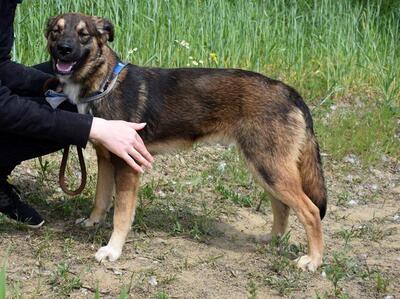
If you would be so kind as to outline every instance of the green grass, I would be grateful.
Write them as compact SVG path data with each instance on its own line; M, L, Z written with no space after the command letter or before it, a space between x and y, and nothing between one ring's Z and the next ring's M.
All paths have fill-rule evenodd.
M348 154L355 154L361 158L364 162L378 162L384 153L393 157L400 157L400 134L397 138L399 124L396 123L400 116L400 109L383 103L376 106L360 108L342 109L333 113L328 121L317 121L316 124L319 139L325 150L337 160Z
M109 18L115 24L116 38L112 46L120 55L122 59L140 65L170 67L200 66L242 68L257 71L284 81L299 90L309 104L318 106L314 112L323 149L338 158L349 152L359 154L369 162L374 161L383 153L400 157L398 140L393 133L399 115L400 79L400 48L398 44L400 37L400 1L337 1L331 0L311 1L225 1L221 0L211 1L132 1L109 0L87 1L68 1L54 0L40 1L26 0L20 7L15 26L16 36L15 59L26 64L33 64L48 59L43 32L48 18L59 13L77 11ZM353 109L349 114L334 115L326 124L320 125L331 105L345 103L354 108L357 100L372 109Z
M17 36L15 57L21 62L34 63L47 59L43 31L48 17L64 12L78 11L110 18L116 26L116 39L113 45L122 58L143 65L153 65L170 67L191 65L202 60L206 66L239 67L262 72L274 77L281 78L297 87L309 99L321 98L339 87L346 93L358 90L364 93L366 88L379 94L385 100L392 100L399 95L400 87L398 80L400 72L399 53L400 4L393 1L389 10L381 1L288 1L124 1L115 0L109 1L58 1L54 0L40 1L26 0L21 8L16 27ZM179 43L183 40L188 42L188 49ZM32 45L39 50L32 52Z
M6 296L6 270L5 266L1 266L0 271L0 299L4 299Z
M52 285L54 290L61 296L67 296L73 291L71 290L79 289L82 285L80 278L76 273L71 272L69 265L64 262L62 262L57 265L57 269L51 275L49 283Z

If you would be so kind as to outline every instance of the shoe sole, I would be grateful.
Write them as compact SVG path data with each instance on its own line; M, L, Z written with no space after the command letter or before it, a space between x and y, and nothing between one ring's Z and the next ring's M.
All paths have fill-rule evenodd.
M26 226L33 229L37 229L41 227L45 223L44 219L43 221L36 225L32 225L26 224Z

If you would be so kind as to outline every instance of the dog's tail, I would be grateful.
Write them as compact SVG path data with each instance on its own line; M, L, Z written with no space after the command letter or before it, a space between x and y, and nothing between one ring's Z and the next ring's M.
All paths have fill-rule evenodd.
M327 194L320 153L319 146L314 134L313 125L311 114L309 109L299 95L295 93L292 93L292 98L295 102L295 105L302 111L306 124L306 139L301 151L298 167L300 172L302 183L302 187L304 192L319 209L321 221L323 219L326 213L327 205Z
M317 142L313 133L309 132L305 143L302 152L299 163L299 168L302 181L302 187L304 192L312 201L319 209L321 221L324 217L326 212L327 204L327 195L319 150L319 146Z

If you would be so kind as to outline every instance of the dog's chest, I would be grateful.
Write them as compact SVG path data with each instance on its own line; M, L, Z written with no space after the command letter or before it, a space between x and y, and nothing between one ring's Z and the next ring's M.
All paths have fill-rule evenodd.
M79 97L81 90L81 86L78 84L74 83L69 80L64 78L60 78L61 83L63 83L63 92L68 96L68 100L73 104L77 106L78 112L82 114L86 114L88 112L87 109L88 104L83 104L79 103Z

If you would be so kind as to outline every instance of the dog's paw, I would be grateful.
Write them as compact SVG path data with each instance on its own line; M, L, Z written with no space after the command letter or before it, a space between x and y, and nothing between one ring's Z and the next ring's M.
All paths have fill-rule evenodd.
M107 259L112 262L117 260L120 256L122 252L121 250L116 249L109 245L106 246L102 247L97 251L97 252L95 255L96 260L99 262L106 261Z
M99 225L100 223L101 222L96 220L92 220L89 218L80 218L75 221L76 226L77 225L80 225L81 227L88 228L92 228Z
M309 270L307 271L315 272L317 268L321 265L322 261L322 259L318 257L314 258L308 255L304 255L296 259L296 260L298 267L305 271Z

